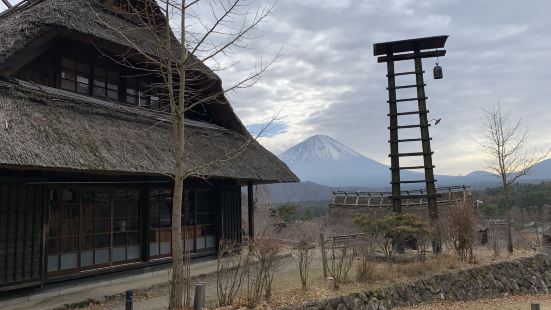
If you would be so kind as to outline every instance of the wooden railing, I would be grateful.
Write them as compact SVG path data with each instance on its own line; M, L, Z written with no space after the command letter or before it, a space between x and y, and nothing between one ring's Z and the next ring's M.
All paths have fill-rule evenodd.
M374 207L392 207L391 192L387 192L337 191L333 191L331 201L328 207L342 207L351 208ZM458 186L453 186L436 188L437 194L437 202L440 204L449 204L458 203L464 201L471 196L471 189L469 186L462 185ZM426 197L419 197L427 194L425 189L409 190L401 192L402 197L412 196L412 198L402 198L402 206L407 207L423 206L428 203Z

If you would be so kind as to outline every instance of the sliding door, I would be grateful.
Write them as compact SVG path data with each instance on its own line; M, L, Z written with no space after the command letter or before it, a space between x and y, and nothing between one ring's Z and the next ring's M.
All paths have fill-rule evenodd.
M51 275L104 267L141 260L141 221L140 190L128 188L89 188L75 186L49 188L48 195L49 219L47 272Z

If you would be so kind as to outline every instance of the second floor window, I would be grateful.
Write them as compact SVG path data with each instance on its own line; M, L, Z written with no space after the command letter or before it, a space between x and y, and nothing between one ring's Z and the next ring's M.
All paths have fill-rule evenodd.
M93 95L100 97L106 97L115 100L119 100L119 76L117 72L111 71L101 67L94 67L94 82Z
M64 89L84 94L89 94L90 88L90 82L89 78L90 72L90 66L86 64L78 62L65 58L62 59L61 84L61 88Z
M126 103L144 108L168 112L169 108L167 103L160 99L159 94L153 89L148 81L151 80L135 74L130 75L124 70L116 71L108 69L109 67L103 63L97 64L92 62L86 63L75 60L64 56L61 60L61 70L59 84L60 88L66 90L90 96Z

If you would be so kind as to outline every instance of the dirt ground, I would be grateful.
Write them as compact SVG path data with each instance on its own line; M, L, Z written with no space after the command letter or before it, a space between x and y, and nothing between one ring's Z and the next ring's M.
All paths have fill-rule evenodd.
M502 254L495 258L493 252L485 249L478 249L476 253L477 260L474 264L461 261L451 252L445 253L437 257L429 256L426 262L416 262L404 264L391 264L380 262L373 262L371 266L371 275L369 280L360 282L355 279L360 260L356 261L350 272L349 281L341 286L339 290L335 290L330 282L324 279L320 252L315 249L309 277L308 289L305 293L301 287L295 258L288 256L280 260L273 284L273 298L269 304L259 305L263 309L274 307L284 304L289 304L347 294L354 292L372 289L392 283L404 282L434 274L442 273L484 265L518 258L533 255L532 251L517 251L512 255ZM150 289L135 292L135 298L134 309L166 309L169 290L168 284L156 286ZM215 308L217 300L216 285L216 274L211 274L195 280L199 282L206 282L206 303L209 309ZM467 304L459 304L454 308L456 304L437 304L413 309L490 309L483 302L473 304L472 308ZM502 305L509 305L515 302L519 302L518 306L513 304L513 308L505 308L499 304L500 300L488 301L488 306L493 305L501 309L523 309L522 304L527 302L529 310L529 297L525 300L517 300L511 296L512 300L502 299ZM105 304L90 306L89 309L124 309L124 303L122 298L116 298ZM413 251L409 256L416 255ZM236 301L243 305L243 301Z

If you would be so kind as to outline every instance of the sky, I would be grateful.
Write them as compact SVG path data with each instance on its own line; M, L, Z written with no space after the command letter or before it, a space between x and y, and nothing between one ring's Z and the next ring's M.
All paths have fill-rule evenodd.
M432 80L431 72L436 60L432 58L423 60L430 119L443 119L438 125L431 127L432 145L437 174L459 175L486 168L485 156L476 142L483 128L481 120L482 109L498 102L517 119L521 118L529 128L531 147L542 148L551 145L551 117L549 112L551 104L551 0L517 1L513 0L278 0L274 14L255 32L255 37L219 60L233 65L219 73L225 85L232 85L278 54L278 60L256 85L227 94L232 106L245 125L253 132L258 131L277 114L277 119L260 140L265 147L278 154L309 137L318 134L328 135L370 158L388 164L388 111L386 85L386 65L377 63L372 47L374 43L437 35L449 35L446 47L447 55L439 59L444 72L444 80ZM397 71L412 71L413 62L397 63ZM400 151L418 150L420 146L412 145ZM397 84L411 84L412 80L398 79ZM398 97L413 97L412 93L400 92ZM414 110L415 103L409 103L403 110ZM405 118L402 124L414 123L415 119ZM418 135L415 131L405 133L410 136Z
M499 102L505 110L511 110L515 119L522 118L530 133L531 147L540 148L551 145L551 113L551 29L551 2L546 0L519 1L457 0L344 0L337 1L306 0L280 0L272 17L260 27L257 38L231 56L238 64L230 69L219 73L226 84L245 76L262 60L269 59L281 51L277 62L254 87L228 94L233 107L245 125L257 128L281 111L278 117L276 134L271 133L259 141L276 155L314 134L326 134L376 161L388 163L388 113L385 64L378 64L373 54L373 43L437 35L449 35L446 47L447 55L439 59L444 72L444 80L432 80L432 69L437 59L431 58L423 60L430 119L443 119L438 125L431 127L432 145L437 173L457 175L486 169L485 156L477 142L483 128L481 110ZM414 62L404 62L397 65L397 71L411 71ZM412 80L403 79L398 84L411 84ZM403 91L398 97L414 97ZM415 122L412 118L403 120L403 124ZM412 144L408 149L421 148Z

